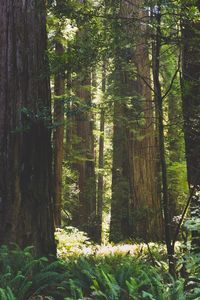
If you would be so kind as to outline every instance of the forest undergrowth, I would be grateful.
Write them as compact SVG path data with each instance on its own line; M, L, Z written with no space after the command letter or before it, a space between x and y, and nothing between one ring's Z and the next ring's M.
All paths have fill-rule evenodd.
M183 246L180 242L176 248L177 258L177 278L172 278L167 271L167 258L164 244L152 243L132 243L113 245L108 243L100 246L92 244L84 233L71 227L66 230L62 229L57 230L56 236L58 244L58 259L45 257L35 258L33 247L29 247L22 250L16 245L6 246L1 246L0 251L0 300L51 300L106 299L115 300L119 299L123 300L130 299L138 300L142 299L157 300L196 300L200 299L200 274L199 269L200 255L191 253L189 249L183 253Z

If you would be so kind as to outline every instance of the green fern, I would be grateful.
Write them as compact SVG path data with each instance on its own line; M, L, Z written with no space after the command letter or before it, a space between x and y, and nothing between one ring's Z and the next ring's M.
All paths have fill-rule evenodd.
M14 295L12 291L9 287L8 287L4 289L0 288L0 299L3 300L17 300L17 299Z
M35 258L33 254L33 248L29 247L21 251L17 245L12 245L11 249L6 246L0 247L0 264L1 268L0 279L0 284L1 288L0 293L0 299L4 299L8 300L12 299L23 300L31 299L33 296L35 297L41 293L47 297L55 297L55 299L64 299L66 292L66 288L64 287L68 284L64 281L66 277L63 265L60 261L57 261L50 263L47 258Z
M34 257L32 246L21 251L18 246L14 245L10 248L4 246L0 247L0 300L36 300L40 299L51 300L75 300L86 299L109 300L139 300L143 299L150 300L200 300L200 288L199 267L191 268L192 272L187 283L182 278L175 280L159 269L150 265L144 258L141 259L126 255L82 256L71 257L63 261L58 259L50 263L46 257L38 258ZM198 257L193 258L199 261ZM194 263L192 260L192 267Z

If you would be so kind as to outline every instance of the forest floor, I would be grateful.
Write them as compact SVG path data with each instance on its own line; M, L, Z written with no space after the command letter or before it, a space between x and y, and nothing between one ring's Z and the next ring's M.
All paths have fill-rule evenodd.
M168 265L165 245L161 243L136 243L129 241L125 244L114 245L107 243L100 245L92 244L85 233L81 232L74 228L70 227L63 229L58 229L56 233L58 255L58 259L49 259L45 257L36 258L34 255L33 247L28 247L22 250L16 245L10 247L4 246L0 246L0 300L93 300L140 300L144 299L149 300L200 300L200 253L195 255L185 249L181 243L177 244L176 252L177 264L177 274L176 278L172 278L168 272Z

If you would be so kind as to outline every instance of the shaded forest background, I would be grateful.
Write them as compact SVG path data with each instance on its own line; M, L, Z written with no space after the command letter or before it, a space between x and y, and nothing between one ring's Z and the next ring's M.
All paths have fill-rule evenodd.
M193 217L198 217L198 198L197 194L199 177L199 97L198 85L199 75L198 25L199 12L197 3L162 2L148 3L140 1L68 2L63 1L52 5L48 14L49 34L49 52L54 98L54 126L53 130L54 158L54 202L56 206L56 225L60 227L62 219L63 224L72 225L88 233L92 240L102 242L102 232L106 237L109 225L109 240L115 242L130 240L141 241L166 241L169 253L173 254L174 244L178 234L177 229L182 222L182 213L187 205L188 193Z

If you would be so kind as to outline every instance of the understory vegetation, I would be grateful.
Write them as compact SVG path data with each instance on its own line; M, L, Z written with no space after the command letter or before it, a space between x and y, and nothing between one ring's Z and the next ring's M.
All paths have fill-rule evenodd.
M180 242L176 247L177 255L177 277L174 279L167 271L168 266L165 248L163 244L154 243L120 244L114 246L110 244L100 246L92 244L84 233L71 227L62 230L58 230L56 236L58 244L58 258L35 257L33 247L28 247L22 250L16 245L6 246L1 246L0 251L0 300L40 300L44 299L48 300L109 299L122 299L124 300L129 299L138 300L142 299L157 300L195 300L200 299L200 255L190 252L189 248L183 252L183 246Z

